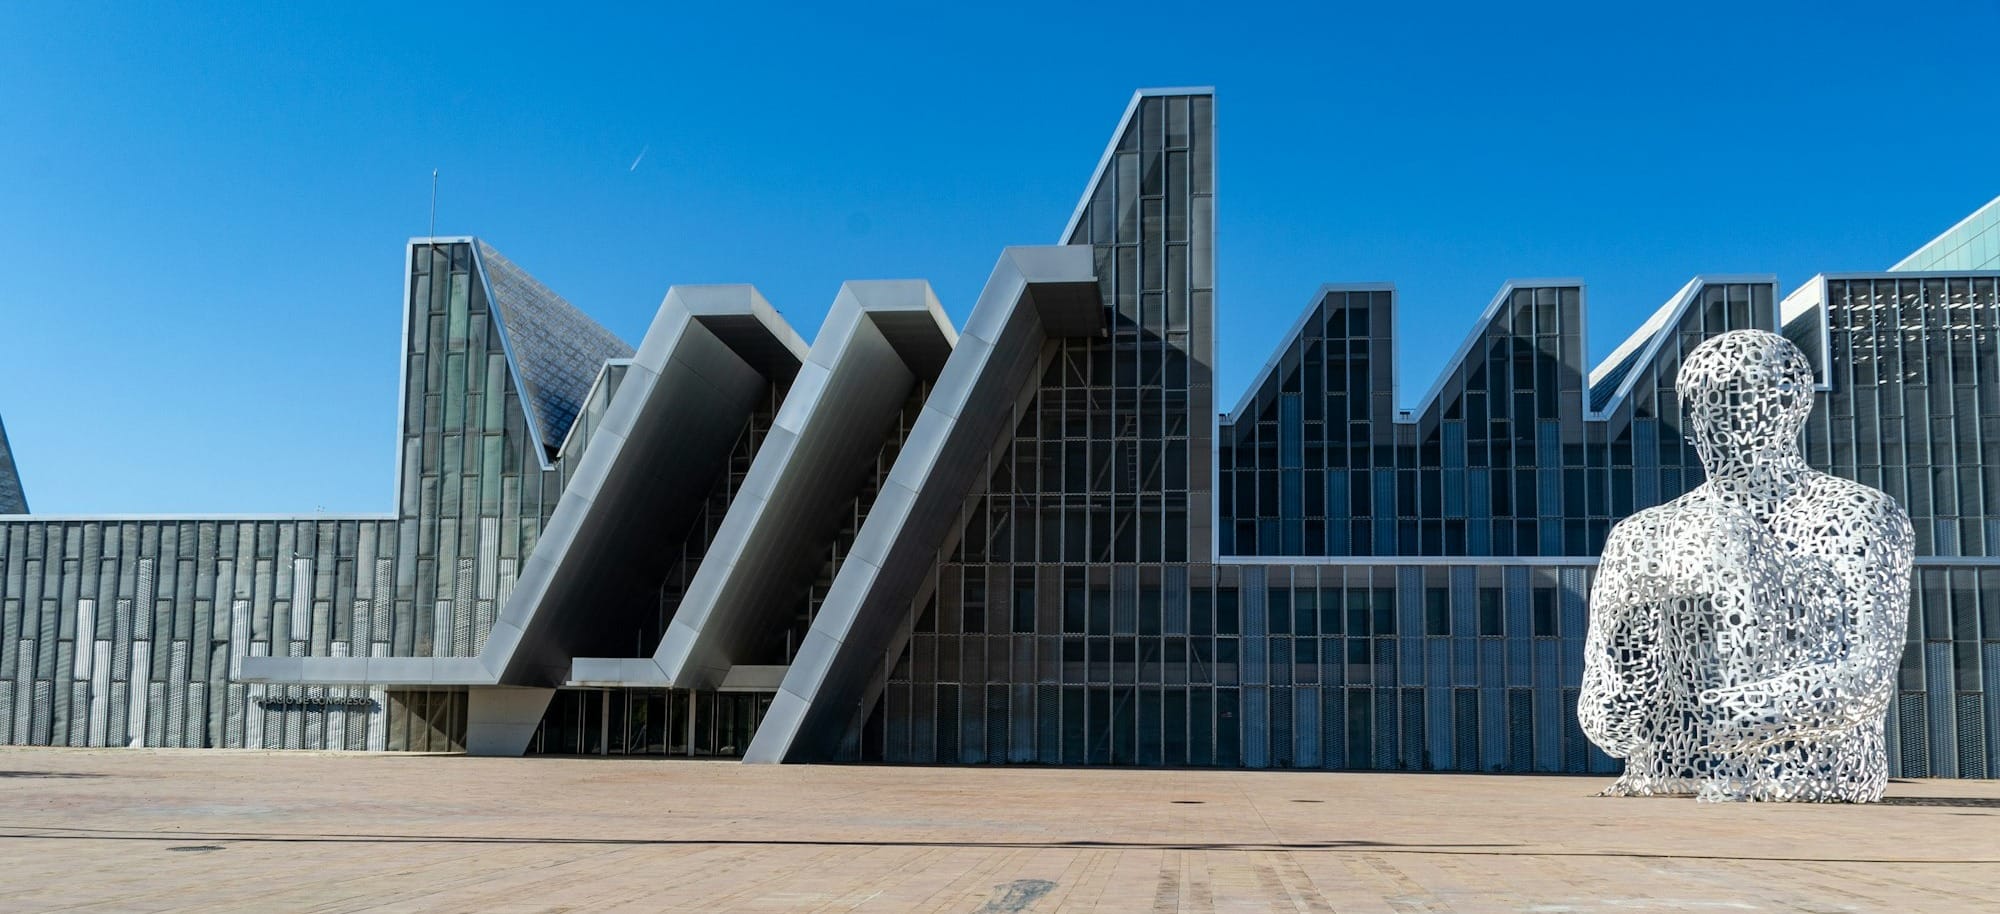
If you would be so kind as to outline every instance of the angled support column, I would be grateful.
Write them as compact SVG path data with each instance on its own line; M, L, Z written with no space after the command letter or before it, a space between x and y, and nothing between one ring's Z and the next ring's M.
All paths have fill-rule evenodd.
M1050 338L1101 334L1104 320L1091 248L1084 246L1007 248L992 274L888 478L744 758L749 762L803 761L830 758L863 699L914 594L929 571L967 492L987 467L986 458L997 436L1008 432L1014 395L1034 376L1044 343Z
M478 657L244 658L241 681L282 684L454 686L553 686L566 679L575 655L611 653L606 635L616 636L603 614L645 598L671 540L687 529L717 475L726 471L730 449L773 379L789 382L802 362L806 347L755 289L748 286L696 286L671 289L594 434Z
M869 473L917 384L934 381L950 354L957 336L927 283L919 280L844 283L815 343L666 634L655 657L664 682L680 688L717 688L734 665L762 662L756 654L787 626L839 533L857 492L872 480ZM580 660L576 673L589 672Z
M549 688L475 687L468 690L465 748L468 755L513 757L524 754L556 690Z

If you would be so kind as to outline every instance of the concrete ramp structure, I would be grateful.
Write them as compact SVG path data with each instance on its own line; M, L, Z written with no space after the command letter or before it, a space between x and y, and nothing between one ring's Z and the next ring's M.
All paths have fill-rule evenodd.
M927 283L918 280L845 283L670 625L653 657L578 657L569 676L573 685L658 685L689 689L737 688L753 684L774 688L872 505L916 415L951 352L957 336Z
M897 627L931 569L941 542L951 535L960 506L1000 435L1007 431L1013 412L995 405L1012 403L1037 382L1049 339L1098 336L1104 329L1104 315L1090 249L1076 246L1009 248L999 260L885 485L771 705L744 757L749 762L825 759L862 718L884 656L898 653Z
M554 687L566 681L574 656L599 655L655 642L679 600L678 571L697 564L736 485L730 473L732 457L755 450L768 431L774 407L799 372L806 346L754 287L736 286L678 286L670 290L637 353L606 365L587 400L603 398L563 447L567 484L476 657L250 657L242 659L243 680L274 685L351 685L472 689L467 708L467 748L483 754L520 754L544 708ZM491 724L505 731L504 739L482 730Z

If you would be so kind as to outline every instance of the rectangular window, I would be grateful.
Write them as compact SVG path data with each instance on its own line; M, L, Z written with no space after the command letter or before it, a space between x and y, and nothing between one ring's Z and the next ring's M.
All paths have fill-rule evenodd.
M1481 636L1504 636L1502 592L1498 587L1481 587L1478 592L1478 608Z
M1373 634L1380 636L1397 634L1396 615L1395 590L1391 588L1374 588L1371 600L1374 618Z
M1064 575L1063 608L1063 631L1070 633L1084 633L1087 629L1087 591L1082 569L1065 569Z
M1555 591L1545 588L1535 588L1532 593L1533 619L1533 634L1537 637L1551 637L1558 636Z
M1337 635L1343 631L1342 620L1343 607L1341 597L1342 591L1334 586L1319 590L1320 635Z
M1425 589L1426 634L1435 636L1450 635L1450 620L1448 591L1440 586Z
M1035 629L1035 594L1032 568L1017 569L1013 597L1013 631L1017 633L1033 633Z
M1238 600L1238 591L1218 589L1215 594L1216 630L1218 634L1235 635L1240 632Z
M965 570L962 609L962 631L968 633L980 633L986 631L985 622L986 601L985 586L985 568L969 567Z

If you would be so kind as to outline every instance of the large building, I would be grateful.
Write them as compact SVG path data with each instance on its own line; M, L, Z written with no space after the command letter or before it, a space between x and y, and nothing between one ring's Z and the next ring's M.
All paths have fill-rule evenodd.
M406 256L400 456L393 512L355 517L0 517L0 741L17 743L740 756L757 761L1080 764L1611 772L1574 722L1595 553L1615 521L1701 481L1671 384L1682 356L1707 335L1742 326L1781 330L1806 347L1825 381L1806 444L1815 466L1893 493L1916 521L1920 555L1901 691L1890 720L1892 766L1904 776L2000 777L2000 574L2000 199L1887 272L1824 274L1784 297L1772 276L1696 276L1594 367L1585 353L1586 288L1575 280L1512 281L1500 288L1431 389L1411 407L1395 402L1395 288L1381 284L1325 285L1235 408L1214 418L1213 98L1194 88L1137 94L1055 245L1006 249L962 329L920 281L848 282L809 345L749 286L675 286L639 346L627 346L477 238L414 238ZM0 433L0 512L26 511Z

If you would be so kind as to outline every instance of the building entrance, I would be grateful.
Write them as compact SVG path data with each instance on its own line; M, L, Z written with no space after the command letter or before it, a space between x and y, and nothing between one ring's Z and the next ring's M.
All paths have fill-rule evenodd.
M528 747L527 754L658 756L740 758L775 696L772 692L714 691L632 688L578 688L558 690Z

